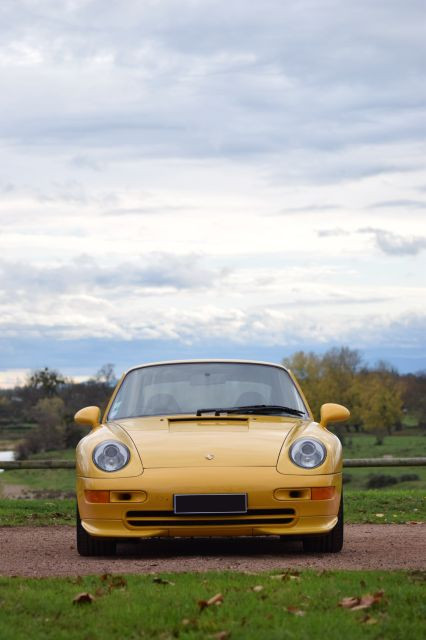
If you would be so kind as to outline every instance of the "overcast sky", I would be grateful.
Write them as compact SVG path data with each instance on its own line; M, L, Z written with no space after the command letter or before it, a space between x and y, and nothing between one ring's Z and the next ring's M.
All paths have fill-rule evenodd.
M89 375L106 362L115 362L118 372L136 363L166 358L215 356L258 358L276 361L300 348L320 351L341 343L361 350L368 363L384 357L402 371L426 369L426 200L425 111L426 10L424 0L137 0L2 0L0 7L0 305L0 383L10 383L30 369L47 365L71 375Z

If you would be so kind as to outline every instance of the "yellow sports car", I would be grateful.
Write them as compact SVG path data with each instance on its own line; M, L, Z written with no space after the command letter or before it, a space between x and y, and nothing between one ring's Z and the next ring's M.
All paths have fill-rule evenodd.
M117 541L163 536L290 536L302 539L305 551L339 552L343 543L342 455L340 440L326 428L329 423L347 419L350 411L338 404L322 404L320 422L316 423L295 377L285 367L270 363L228 360L194 360L148 364L132 368L123 376L113 393L102 420L99 407L87 407L76 413L75 422L91 426L93 430L77 445L77 549L82 556L114 555Z

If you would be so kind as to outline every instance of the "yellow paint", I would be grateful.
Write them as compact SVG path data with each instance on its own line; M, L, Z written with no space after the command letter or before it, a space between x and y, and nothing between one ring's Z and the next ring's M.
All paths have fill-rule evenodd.
M95 429L100 423L100 417L101 413L99 407L95 406L90 406L82 409L77 412L74 417L75 422L82 425L86 426L90 426Z
M342 449L339 439L325 428L328 422L346 419L350 412L336 404L323 404L320 424L314 421L307 403L309 419L301 419L293 417L240 415L208 416L180 415L125 419L106 421L110 406L124 375L113 394L104 416L104 424L98 425L99 411L95 406L83 409L76 416L76 422L92 425L92 430L77 446L77 499L83 527L93 536L141 538L160 535L173 536L187 536L293 534L329 532L336 524L341 494ZM183 516L173 515L173 496L180 493L247 493L249 510L269 510L293 509L288 522L255 523L266 516L248 514L227 516L198 515L192 519L206 521L207 525L182 525ZM130 462L119 472L104 472L93 465L92 456L95 446L106 440L118 440L130 449ZM293 441L304 436L316 438L324 444L328 454L322 465L314 469L300 469L289 458L288 451ZM328 500L311 500L311 488L335 486L334 498ZM108 504L88 503L84 491L109 491L111 498ZM133 526L126 515L128 511L138 511L139 520L148 526ZM290 374L302 396L300 388L294 376ZM169 514L143 515L163 511ZM126 494L133 496L130 500L121 498ZM299 495L290 493L299 490Z
M350 416L349 410L345 407L339 404L331 403L326 403L321 406L320 413L320 423L325 429L329 423L338 422L347 420Z

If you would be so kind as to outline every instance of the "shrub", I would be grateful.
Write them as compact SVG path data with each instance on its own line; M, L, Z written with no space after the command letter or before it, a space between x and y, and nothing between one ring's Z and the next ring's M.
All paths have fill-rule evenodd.
M403 474L398 478L399 482L415 481L420 480L420 478L417 474L413 473L406 473L408 474Z
M367 483L367 488L381 488L393 485L398 483L398 478L389 475L383 474L378 474L376 475L370 475L369 479Z
M352 478L352 476L351 474L343 473L342 478L343 484L347 484L351 482Z

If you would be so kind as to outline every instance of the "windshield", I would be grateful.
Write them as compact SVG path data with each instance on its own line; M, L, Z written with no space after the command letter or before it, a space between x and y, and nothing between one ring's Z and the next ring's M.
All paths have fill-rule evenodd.
M185 363L154 365L133 370L126 375L108 414L108 419L113 420L121 418L181 414L196 414L197 410L204 408L241 407L252 405L280 405L294 409L307 416L308 412L291 378L285 370L271 365L219 362L207 362L205 363Z

